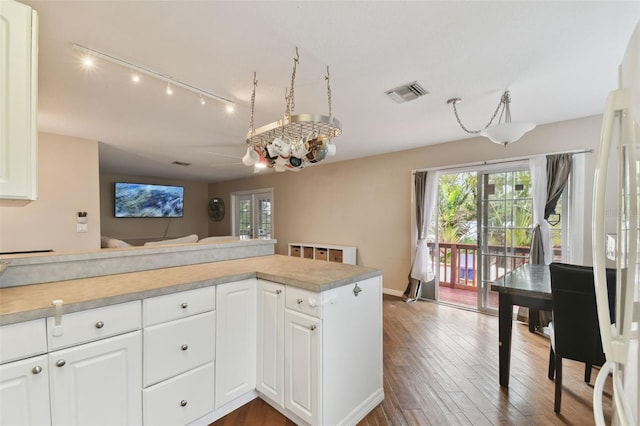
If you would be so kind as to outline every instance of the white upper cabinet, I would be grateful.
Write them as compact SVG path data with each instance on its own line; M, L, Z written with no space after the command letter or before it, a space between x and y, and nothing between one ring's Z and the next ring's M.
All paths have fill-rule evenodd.
M12 0L1 0L0 5L0 177L0 199L35 200L37 196L37 108L38 92L37 88L38 76L38 17L36 11L27 6Z

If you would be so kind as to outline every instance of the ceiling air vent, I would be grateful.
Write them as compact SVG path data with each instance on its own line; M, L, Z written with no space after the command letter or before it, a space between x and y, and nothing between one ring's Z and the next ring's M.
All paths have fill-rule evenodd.
M385 92L389 97L397 103L402 103L410 101L422 96L430 93L425 89L416 81L409 83L392 89Z

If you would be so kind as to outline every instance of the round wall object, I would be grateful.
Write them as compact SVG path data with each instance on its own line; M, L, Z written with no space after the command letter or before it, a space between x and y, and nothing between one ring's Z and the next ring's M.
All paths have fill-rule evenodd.
M210 218L214 221L219 221L223 220L225 213L225 205L223 199L219 198L213 198L209 200L208 207L208 213Z

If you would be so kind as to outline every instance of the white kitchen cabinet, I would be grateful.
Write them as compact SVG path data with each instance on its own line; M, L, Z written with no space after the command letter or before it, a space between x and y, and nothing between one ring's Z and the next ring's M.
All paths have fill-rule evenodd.
M257 374L256 388L263 398L268 398L273 403L280 407L284 407L284 315L285 289L284 285L258 279L258 289Z
M41 426L51 424L49 398L49 371L46 354L35 357L0 365L0 425L25 425ZM44 322L42 328L44 335Z
M158 426L164 425L173 426L185 425L196 420L205 414L214 410L214 364L211 362L153 386L144 389L143 394L144 402L144 424Z
M149 386L177 375L214 360L215 352L215 312L206 312L194 316L149 327L144 329L144 385Z
M306 422L313 425L320 424L319 417L319 395L320 385L319 378L321 363L322 328L320 319L287 309L285 315L285 408L293 413Z
M294 287L286 287L285 319L285 408L304 422L314 425L332 425L355 424L383 400L382 351L382 290L381 277L374 277L366 280L317 293Z
M142 423L142 362L141 331L136 331L121 335L52 352L49 355L50 389L52 412L52 425L133 425Z
M383 348L382 277L378 276L330 290L323 300L322 323L322 348L321 385L322 393L320 399L322 405L321 424L332 425L355 424L383 400Z
M257 284L256 279L247 279L240 281L223 284L216 286L217 315L216 328L216 356L215 405L216 409L256 388L256 359L257 341L256 337L257 307Z
M143 368L143 413L144 424L149 426L168 425L185 425L214 410L215 357L216 287L205 287L151 298L143 300L144 347Z
M0 199L35 200L37 196L37 118L38 46L38 17L36 12L28 6L11 0L1 0L0 5L0 43L2 54L0 58L0 97L2 101L0 105Z
M45 318L2 326L0 328L0 365L8 362L46 353L47 349L46 327Z

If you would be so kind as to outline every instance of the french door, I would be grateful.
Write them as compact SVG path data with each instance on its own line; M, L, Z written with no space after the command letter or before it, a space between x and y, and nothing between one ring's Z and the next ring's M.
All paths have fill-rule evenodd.
M272 220L273 204L272 200L273 196L272 190L261 190L259 191L247 191L232 194L234 212L233 213L233 222L234 234L243 239L264 238L268 239L273 237L273 225Z

